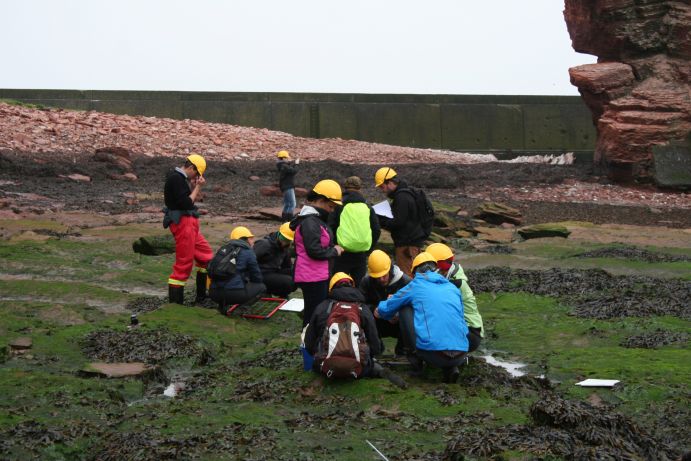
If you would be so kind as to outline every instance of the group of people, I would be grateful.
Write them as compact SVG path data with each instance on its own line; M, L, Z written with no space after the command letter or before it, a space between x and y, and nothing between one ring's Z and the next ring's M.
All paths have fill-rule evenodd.
M345 179L344 188L332 179L321 180L310 189L299 213L295 215L294 178L299 160L291 161L288 151L279 151L277 164L284 200L283 217L285 221L278 230L258 240L248 228L239 225L231 231L227 260L232 258L233 270L228 277L211 277L208 293L224 314L230 305L249 303L268 292L282 298L299 288L304 300L303 323L305 350L315 358L314 367L330 375L349 360L336 360L345 334L355 367L352 376L377 376L376 356L384 350L382 338L396 337L395 355L407 357L413 374L421 373L425 364L441 367L445 381L454 382L467 353L478 347L484 334L481 316L467 278L449 246L436 242L423 250L426 237L413 194L407 193L408 186L391 167L379 168L374 177L375 186L391 200L391 217L378 216L361 193L362 181L356 176ZM213 270L218 264L208 264L215 256L199 230L198 215L194 202L204 182L206 163L201 156L192 153L182 166L170 172L166 178L164 226L169 226L176 242L176 261L169 279L169 302L181 303L185 282L191 274L193 263L197 263L197 300L203 300L207 292L207 266ZM375 249L382 228L390 231L395 247L395 264L385 252Z

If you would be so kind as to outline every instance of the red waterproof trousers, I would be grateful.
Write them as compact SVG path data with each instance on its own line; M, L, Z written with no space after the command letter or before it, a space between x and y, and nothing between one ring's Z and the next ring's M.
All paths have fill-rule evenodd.
M213 253L208 243L199 230L199 220L192 216L182 216L180 220L179 224L171 223L170 228L176 243L176 258L172 273L169 278L168 283L170 285L184 286L192 271L194 261L196 261L198 267L205 271L208 263L213 258Z

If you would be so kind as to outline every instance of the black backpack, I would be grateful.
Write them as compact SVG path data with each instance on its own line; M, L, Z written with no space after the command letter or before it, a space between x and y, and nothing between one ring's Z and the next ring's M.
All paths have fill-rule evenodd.
M221 281L230 279L236 272L236 259L242 247L231 242L221 247L216 253L207 266L207 272L209 277L213 280L217 280Z
M419 221L424 232L424 239L427 239L431 235L435 213L433 205L422 189L411 187L401 190L410 193L413 197L415 202Z

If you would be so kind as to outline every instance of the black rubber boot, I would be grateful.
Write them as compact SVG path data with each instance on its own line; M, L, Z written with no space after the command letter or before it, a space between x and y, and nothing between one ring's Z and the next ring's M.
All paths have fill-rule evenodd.
M207 292L206 288L207 282L207 273L205 272L198 271L196 275L196 297L195 302L200 303L204 301L207 297Z
M418 377L422 376L424 368L424 361L419 357L415 354L408 354L407 358L410 364L409 375L413 377Z
M183 305L184 303L184 286L173 285L169 285L169 302L178 304Z
M442 369L443 375L443 382L448 383L454 383L458 380L459 376L459 370L457 366L453 366L453 367L444 368Z

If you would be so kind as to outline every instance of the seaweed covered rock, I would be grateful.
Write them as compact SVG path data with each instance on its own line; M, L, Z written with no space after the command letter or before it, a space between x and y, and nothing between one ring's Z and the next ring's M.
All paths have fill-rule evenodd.
M152 256L175 253L175 242L171 233L166 235L145 237L141 237L134 242L132 246L135 253L138 253L143 255Z
M567 238L571 233L565 226L557 224L547 223L523 227L517 230L518 234L523 238L527 240L537 238L558 237Z

